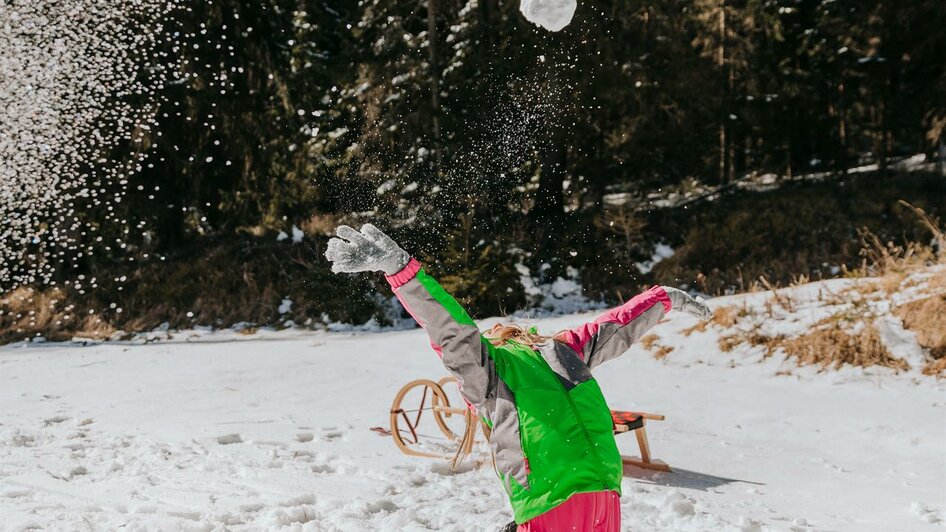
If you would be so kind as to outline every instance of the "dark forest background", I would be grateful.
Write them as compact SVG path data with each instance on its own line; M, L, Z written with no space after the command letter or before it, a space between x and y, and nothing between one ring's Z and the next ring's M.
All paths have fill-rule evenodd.
M157 60L145 57L144 75L163 79L155 100L157 124L108 155L118 161L148 160L132 178L130 193L117 207L122 225L101 226L98 236L120 231L124 247L62 266L60 288L19 289L0 318L3 338L46 337L199 325L362 322L372 318L388 324L393 315L382 280L372 276L333 276L321 254L336 224L374 222L418 256L479 318L542 305L521 283L522 267L538 284L574 277L589 299L613 302L650 283L676 284L711 294L743 290L763 276L772 283L845 274L857 268L863 229L895 243L929 238L899 199L941 216L946 208L946 11L937 0L696 0L580 2L574 21L558 34L537 29L519 15L517 1L488 0L220 0L184 2L164 27ZM650 259L657 243L673 247L676 254L648 269L637 265ZM93 224L101 215L91 204L83 215ZM291 312L278 312L283 299L293 301ZM73 288L76 275L95 282Z

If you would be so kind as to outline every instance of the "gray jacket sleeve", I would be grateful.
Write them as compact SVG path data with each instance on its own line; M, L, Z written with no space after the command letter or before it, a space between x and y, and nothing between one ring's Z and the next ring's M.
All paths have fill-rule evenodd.
M386 277L398 299L409 313L428 334L431 345L441 358L446 369L459 380L461 393L468 402L478 407L484 403L496 381L496 368L490 355L491 344L484 338L473 320L453 297L448 294L433 278L426 274L417 260L412 258L402 270Z
M671 308L670 300L665 290L658 285L633 298L622 305L608 311L591 322L574 329L568 330L557 335L557 339L572 347L582 358L590 368L621 355L651 328L658 323Z

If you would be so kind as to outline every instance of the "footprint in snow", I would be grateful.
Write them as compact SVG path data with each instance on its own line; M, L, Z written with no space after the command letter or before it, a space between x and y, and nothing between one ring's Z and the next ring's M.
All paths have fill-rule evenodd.
M198 521L201 517L201 515L199 512L177 511L167 511L167 515L180 518L194 521Z
M59 475L51 475L55 478L68 482L73 480L74 478L86 475L90 472L83 466L79 466L72 469L66 474L61 476Z
M738 525L741 532L761 532L762 528L762 524L754 520L746 517L742 517L739 521Z
M329 463L324 463L311 466L311 472L319 474L331 474L336 472L337 470L335 466Z
M322 435L322 440L332 442L330 441L335 441L341 439L344 435L344 433L340 431L331 431L333 432L328 432Z
M278 503L281 507L292 507L306 505L311 505L316 503L316 498L315 494L311 493L307 493L305 494L299 495Z
M14 430L3 434L0 444L5 445L10 445L14 447L32 447L36 445L36 436L29 434L23 434L18 430Z
M16 498L27 497L32 494L32 490L27 488L16 488L12 487L10 488L6 488L0 491L0 497L7 498Z
M939 514L936 509L926 504L919 502L913 502L910 508L912 513L924 521L931 524L935 524L943 521L942 517Z
M392 513L400 508L392 501L385 499L380 500L366 503L366 512L370 514L375 514L383 512Z
M52 425L61 423L68 420L70 417L62 416L57 416L49 418L44 420L44 426L47 427Z
M244 512L251 513L259 512L261 510L266 506L260 502L254 502L252 503L248 503L240 505L240 510Z
M217 442L222 445L225 445L237 443L242 443L242 439L240 435L236 433L232 434L222 435L217 437Z
M684 517L693 516L695 512L694 500L686 496L679 492L674 490L667 495L664 502L668 505L673 513L678 517Z
M305 450L294 450L293 453L293 458L302 461L306 462L310 462L314 460L316 456L313 451Z

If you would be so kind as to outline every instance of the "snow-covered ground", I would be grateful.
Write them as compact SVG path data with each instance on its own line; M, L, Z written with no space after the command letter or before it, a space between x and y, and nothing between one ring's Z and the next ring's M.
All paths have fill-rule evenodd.
M182 331L149 343L10 345L0 349L0 528L7 530L271 530L286 526L296 530L498 530L512 516L492 469L469 464L456 474L443 463L401 455L390 438L369 429L387 425L390 402L401 385L412 379L445 375L421 330L382 332L310 332L292 330L244 336L233 332ZM627 469L621 507L626 531L738 530L929 531L946 529L946 381L921 375L918 368L898 373L882 368L829 371L797 367L777 356L763 359L758 348L742 347L723 353L718 346L719 328L684 334L696 322L678 314L656 328L660 344L675 348L660 360L641 344L596 372L612 407L664 413L668 420L649 425L653 454L673 467L672 474ZM827 291L840 294L848 281L831 281L793 289L794 317L778 318L781 329L798 328L823 313L817 300ZM590 312L535 321L544 333L579 324L595 315ZM712 300L712 305L762 306L770 295L763 293ZM908 345L910 336L889 323L884 336ZM624 454L637 454L632 436L618 436ZM902 344L894 350L912 358L923 355Z

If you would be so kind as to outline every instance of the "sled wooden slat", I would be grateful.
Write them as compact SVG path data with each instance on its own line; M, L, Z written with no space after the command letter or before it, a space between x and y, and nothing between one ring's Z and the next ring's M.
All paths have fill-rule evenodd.
M622 461L625 465L629 465L640 468L665 472L671 472L671 469L669 465L661 462L650 462L652 461L645 462L637 458L622 456Z
M659 414L619 411L612 411L612 419L614 423L615 435L634 431L640 452L640 458L621 455L624 464L646 469L669 472L670 468L668 464L652 461L651 452L646 430L646 420L665 421L665 416Z

